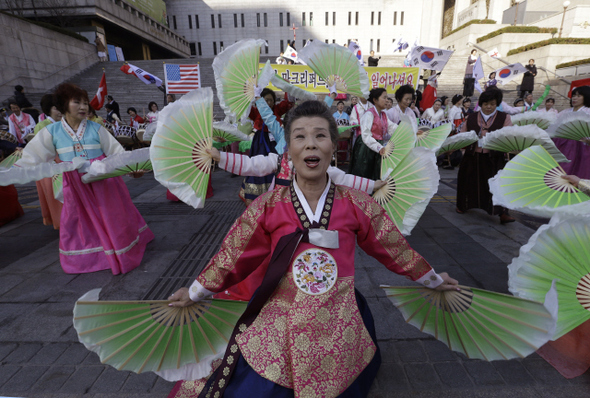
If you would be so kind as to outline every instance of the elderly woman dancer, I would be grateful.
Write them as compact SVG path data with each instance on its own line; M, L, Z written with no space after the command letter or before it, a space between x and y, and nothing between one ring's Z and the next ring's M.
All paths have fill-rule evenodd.
M463 213L469 209L474 208L484 209L489 215L496 214L500 216L500 221L503 225L516 220L508 215L508 210L502 207L492 205L492 195L489 190L488 180L496 175L506 164L506 158L504 153L480 148L477 142L466 148L459 170L457 188L457 213ZM479 98L478 103L480 107L479 111L468 116L460 132L475 131L481 139L489 132L513 125L509 115L496 109L502 101L502 92L498 89L487 89Z
M336 146L337 126L329 111L320 101L308 101L291 111L285 129L288 148L297 172L291 186L280 186L256 199L232 227L220 250L189 289L183 287L171 297L171 306L187 306L216 292L220 292L244 279L258 267L266 266L268 270L261 285L238 324L229 342L225 357L202 390L199 396L250 397L366 397L379 366L380 357L376 342L372 317L363 297L354 287L354 242L392 271L405 276L427 287L442 290L457 289L457 282L445 274L437 274L421 256L410 248L382 207L363 192L333 184L326 172ZM172 393L179 397L197 397L200 392L177 389ZM311 267L318 268L311 278L302 275L302 270Z
M82 182L80 173L76 170L64 173L63 183L64 206L61 214L59 248L61 265L66 273L84 273L110 269L113 274L126 273L140 265L147 243L155 237L132 202L128 191L120 176L86 184ZM102 126L86 119L88 108L88 97L87 92L72 84L64 83L55 90L55 106L63 115L61 121L49 125L41 130L23 151L23 157L15 165L22 167L30 167L54 160L57 154L60 162L71 162L76 156L92 162L125 151L114 137Z

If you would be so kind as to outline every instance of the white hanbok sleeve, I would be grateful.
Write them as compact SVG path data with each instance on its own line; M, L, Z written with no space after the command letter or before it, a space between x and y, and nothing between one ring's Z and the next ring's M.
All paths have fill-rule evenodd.
M56 156L56 150L53 141L53 137L49 132L47 128L42 128L37 134L26 146L23 150L22 158L15 163L15 166L22 167L32 167L42 163L52 162Z
M365 178L346 173L338 168L330 166L327 171L330 178L335 184L349 187L360 190L368 194L372 194L374 187L375 181Z
M278 155L273 153L266 155L258 155L253 157L232 153L220 152L220 156L219 167L229 172L242 176L247 176L262 177L276 172L278 165Z
M374 117L372 112L365 112L361 118L361 135L362 139L366 146L375 152L379 153L383 146L373 138L371 130L373 123ZM390 122L388 118L388 127Z
M518 114L524 112L524 107L514 107L509 105L505 102L502 102L502 110L506 113L510 115L513 115Z
M98 132L101 145L101 148L103 152L107 157L116 154L121 153L126 151L122 146L116 139L105 127L101 126Z

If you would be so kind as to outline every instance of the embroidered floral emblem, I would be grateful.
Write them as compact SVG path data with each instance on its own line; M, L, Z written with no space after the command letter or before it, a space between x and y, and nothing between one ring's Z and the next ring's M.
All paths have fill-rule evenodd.
M333 257L328 253L320 249L312 248L300 253L293 263L293 278L297 287L305 293L312 295L317 295L322 294L330 290L334 285L337 279L337 266Z

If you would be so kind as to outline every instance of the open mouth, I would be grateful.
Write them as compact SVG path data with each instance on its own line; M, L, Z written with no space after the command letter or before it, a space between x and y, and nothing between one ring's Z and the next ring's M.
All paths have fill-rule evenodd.
M313 168L317 167L318 166L320 162L320 158L317 156L311 155L313 156L308 156L304 158L304 161L308 167Z

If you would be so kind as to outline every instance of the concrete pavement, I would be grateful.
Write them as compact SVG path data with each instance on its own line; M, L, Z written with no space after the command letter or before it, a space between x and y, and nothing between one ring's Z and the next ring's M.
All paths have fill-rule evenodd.
M124 177L133 200L157 238L149 245L141 266L127 275L114 276L108 271L79 275L65 275L59 264L57 231L42 225L34 184L18 187L21 202L25 208L26 215L0 229L0 395L15 397L95 398L122 397L166 397L173 385L150 373L138 375L128 372L120 372L100 363L97 355L88 351L79 343L71 320L74 301L90 289L102 288L101 299L162 299L179 287L187 285L215 252L231 224L245 208L237 197L241 179L217 170L213 175L214 197L207 201L205 209L195 210L183 204L166 201L164 189L149 174L138 180ZM356 286L367 298L375 319L383 363L370 397L590 397L590 373L568 381L537 355L520 360L486 362L468 359L449 350L444 344L408 325L379 288L380 284L400 285L411 283L387 270L360 250L356 250ZM454 183L456 171L441 170L442 181L439 190L408 240L439 272L446 271L465 285L507 293L507 265L534 232L534 228L544 221L519 216L519 222L500 226L498 219L477 210L461 215L454 212Z

